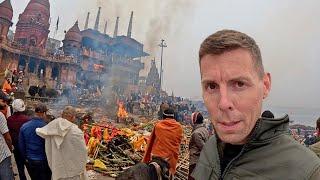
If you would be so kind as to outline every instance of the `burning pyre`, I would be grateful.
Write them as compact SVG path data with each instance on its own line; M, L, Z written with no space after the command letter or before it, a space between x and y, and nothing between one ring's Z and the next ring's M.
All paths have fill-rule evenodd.
M117 118L117 122L126 122L128 117L129 117L127 112L126 111L123 103L121 101L119 104L118 102L118 107Z

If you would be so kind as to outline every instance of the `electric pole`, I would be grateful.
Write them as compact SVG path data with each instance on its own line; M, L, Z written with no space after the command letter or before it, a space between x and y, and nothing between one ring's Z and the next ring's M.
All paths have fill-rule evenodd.
M162 89L162 84L163 78L162 80L163 76L163 67L162 69L163 63L163 48L166 48L167 46L165 42L163 41L166 41L162 39L161 42L162 43L158 45L161 47L161 58L160 73L160 93Z

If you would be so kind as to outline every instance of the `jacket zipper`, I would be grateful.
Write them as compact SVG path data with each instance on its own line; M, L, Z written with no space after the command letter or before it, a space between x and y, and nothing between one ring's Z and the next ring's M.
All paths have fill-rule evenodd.
M229 162L224 171L222 174L222 176L220 176L221 174L221 170L219 169L219 177L220 177L219 179L223 180L228 171L231 169L232 165L232 163L236 160L243 154L247 147L249 143L253 138L256 131L260 123L260 122L259 120L256 124L254 129L253 132L252 136L249 138L248 143L245 144L239 154ZM219 163L220 165L220 162Z
M238 155L229 162L222 175L221 177L220 175L220 179L223 180L223 179L229 170L230 168L231 170L232 164L232 163L240 157L243 153L246 147L246 145L244 145L244 146Z

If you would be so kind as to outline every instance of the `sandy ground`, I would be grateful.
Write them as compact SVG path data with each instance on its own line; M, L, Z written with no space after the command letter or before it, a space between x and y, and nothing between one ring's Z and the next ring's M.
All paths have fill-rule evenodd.
M103 176L93 171L92 172L88 172L89 175L90 173L89 180L113 180L115 179L107 176ZM13 170L16 175L15 178L15 180L19 180L18 172L16 164L13 156L12 155L12 160ZM25 172L28 180L32 180L31 179L28 174L27 170L25 168Z

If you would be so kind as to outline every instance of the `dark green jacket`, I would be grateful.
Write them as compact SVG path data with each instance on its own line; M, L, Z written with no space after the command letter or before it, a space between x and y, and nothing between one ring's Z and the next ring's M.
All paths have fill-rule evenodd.
M318 142L314 144L308 147L319 157L320 157L320 142Z
M292 138L288 134L289 119L287 115L280 119L272 119L264 118L257 121L256 125L251 134L247 144L244 145L241 151L227 166L222 174L220 171L220 166L221 144L220 140L213 136L208 140L201 153L200 158L194 171L193 176L197 180L214 180L218 179L233 180L241 179L248 180L264 180L269 179L276 180L280 179L291 180L310 180L308 179L320 180L320 159L311 151L307 148L299 144Z

